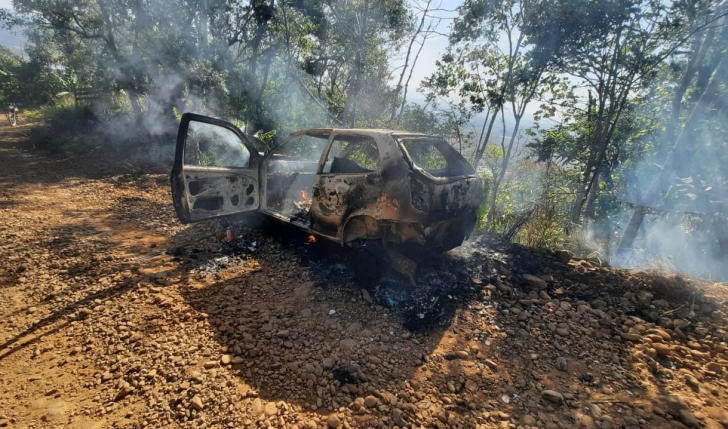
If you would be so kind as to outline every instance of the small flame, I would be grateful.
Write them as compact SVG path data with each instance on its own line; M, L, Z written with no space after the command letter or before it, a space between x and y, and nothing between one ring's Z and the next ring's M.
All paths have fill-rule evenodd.
M310 244L318 242L317 241L316 237L313 235L309 235L308 240L307 238L306 244Z
M300 194L301 198L304 200L308 200L309 198L308 194L307 193L304 189L301 189Z

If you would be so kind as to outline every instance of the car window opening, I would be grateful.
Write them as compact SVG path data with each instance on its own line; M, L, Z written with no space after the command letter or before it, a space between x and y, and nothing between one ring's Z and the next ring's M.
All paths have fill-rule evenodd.
M288 216L305 224L309 223L309 214L312 201L313 183L321 154L328 139L325 135L301 135L294 138L283 145L275 149L268 160L266 178L266 187L267 209Z
M356 174L369 173L375 171L379 168L379 154L376 143L372 138L357 136L336 136L328 153L323 169L323 173L340 174Z
M200 122L190 121L185 142L185 165L204 167L225 167L248 168L250 161L250 152L239 137L231 130L214 125Z
M407 137L397 139L401 146L408 155L414 166L437 178L447 178L475 174L474 170L461 155L449 144L444 140L439 138L425 137Z

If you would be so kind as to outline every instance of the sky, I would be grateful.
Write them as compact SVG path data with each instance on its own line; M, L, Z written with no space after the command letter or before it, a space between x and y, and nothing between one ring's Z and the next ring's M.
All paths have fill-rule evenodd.
M0 26L0 44L9 48L15 52L22 55L25 42L25 38L23 37L22 33L16 30L10 31ZM12 9L12 0L0 0L0 9Z
M449 42L447 37L452 21L458 16L457 8L463 4L464 0L433 0L431 6L435 11L431 13L432 19L439 20L439 25L437 29L437 34L428 39L415 67L408 91L407 101L419 104L424 104L425 96L417 91L421 81L434 73L437 69L436 63L447 50ZM521 122L521 131L533 125L533 115L538 108L538 103L530 103ZM468 130L479 133L485 120L485 113L481 113L471 120ZM404 63L407 46L406 42L399 56L395 57L393 64L396 67ZM514 120L509 115L510 109L506 109L506 115L505 119L507 127L506 135L510 134ZM424 6L428 0L407 0L411 7ZM507 39L503 36L498 44L504 52L508 51ZM500 126L493 129L493 140L499 140L502 132ZM399 76L396 72L392 85L396 85ZM415 44L413 48L413 56L420 44ZM444 103L440 103L442 108ZM425 27L428 25L426 20Z

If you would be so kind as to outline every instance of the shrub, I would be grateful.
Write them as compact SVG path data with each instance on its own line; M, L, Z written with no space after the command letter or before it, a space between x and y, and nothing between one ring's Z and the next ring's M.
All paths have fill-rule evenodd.
M124 112L123 106L119 107L123 113L111 114L107 108L112 105L102 102L96 103L92 106L84 104L77 106L72 102L40 108L35 114L35 126L31 129L29 139L33 147L63 156L84 155L97 149L103 149L98 155L110 160L122 161L128 165L147 171L168 171L173 164L175 147L174 134L176 126L173 119L162 122L164 118L145 115L139 118Z
M39 123L30 130L30 141L34 147L56 153L71 150L79 150L90 149L94 143L89 138L89 133L97 121L97 118L90 106L69 106L64 104L57 106L45 106L38 110L37 116Z
M566 239L566 228L563 222L563 214L558 213L556 207L552 204L547 203L546 205L540 205L535 208L528 220L516 233L515 240L517 243L532 247L549 248L562 248Z

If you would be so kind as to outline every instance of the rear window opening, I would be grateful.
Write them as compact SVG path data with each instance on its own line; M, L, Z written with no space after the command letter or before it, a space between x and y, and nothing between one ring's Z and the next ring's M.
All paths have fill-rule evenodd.
M447 178L475 174L475 171L469 163L449 144L444 140L439 138L425 137L399 137L397 140L405 153L409 158L415 167L417 167L432 176L439 178Z

